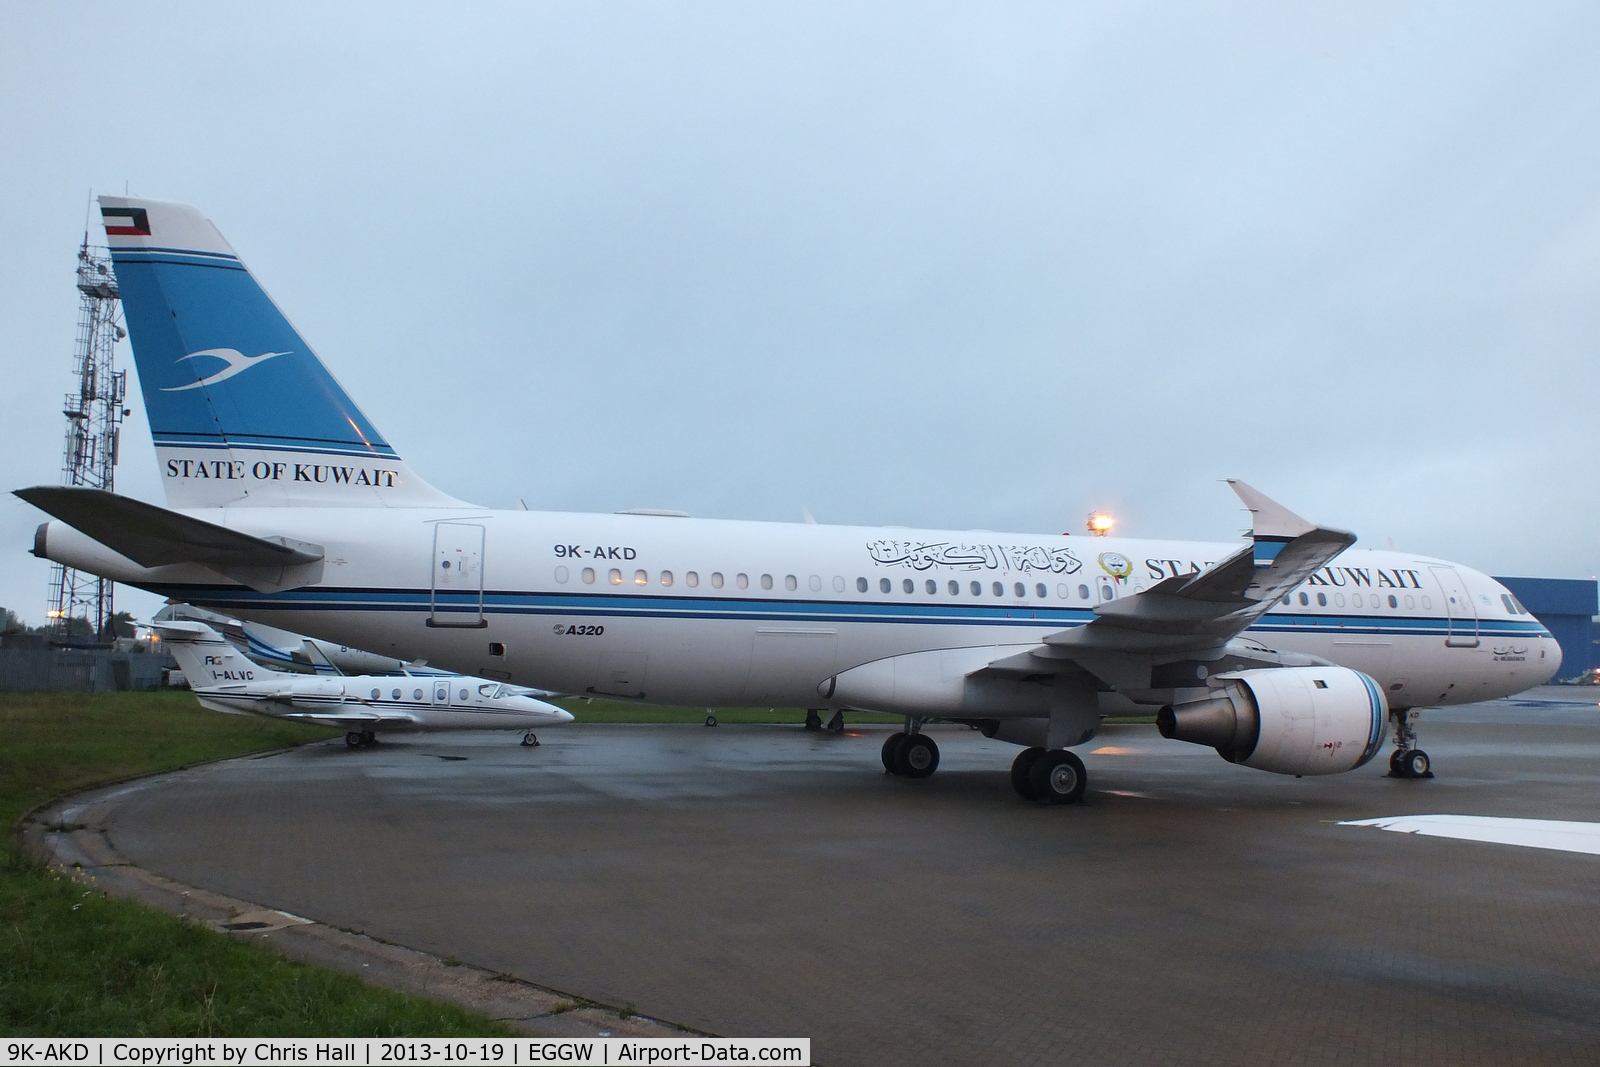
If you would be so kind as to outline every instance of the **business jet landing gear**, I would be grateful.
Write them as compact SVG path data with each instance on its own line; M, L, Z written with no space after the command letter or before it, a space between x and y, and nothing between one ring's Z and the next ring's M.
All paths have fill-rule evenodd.
M829 732L836 734L842 733L844 729L844 723L842 710L836 710L827 723L825 728Z
M823 723L818 709L807 709L805 718L804 729L808 731L821 731Z
M370 730L364 731L352 731L348 732L345 739L348 747L353 748L375 745L377 740L374 732Z
M525 747L539 747L541 743L537 739L536 734L532 731L528 731L523 737L520 744Z
M893 734L885 741L881 753L883 765L888 772L896 776L911 778L925 778L931 776L937 769L940 759L938 747L933 740L920 732L921 721L907 718L907 730Z
M1014 760L1010 774L1014 790L1024 799L1052 805L1077 802L1081 799L1087 785L1087 772L1080 759L1069 750L1048 750L1037 746L1023 750Z
M1390 777L1414 779L1432 778L1431 762L1427 754L1417 747L1418 740L1415 725L1420 720L1421 712L1415 709L1391 709L1390 716L1394 723L1396 749L1390 757Z

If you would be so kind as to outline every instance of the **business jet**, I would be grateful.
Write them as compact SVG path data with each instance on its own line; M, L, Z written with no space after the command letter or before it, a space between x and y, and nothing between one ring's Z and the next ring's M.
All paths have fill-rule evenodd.
M255 714L347 729L346 744L353 748L375 744L377 731L408 731L524 729L523 745L538 745L534 728L571 722L575 718L565 710L531 697L515 686L465 676L407 677L394 675L327 677L278 671L256 664L207 623L185 619L152 623L168 652L175 657L200 705L216 711Z
M1107 708L1143 707L1166 737L1207 746L1240 766L1295 776L1351 771L1375 757L1394 723L1393 775L1430 776L1414 709L1505 696L1547 681L1560 665L1559 645L1502 585L1460 564L1409 553L1353 549L1354 535L1306 521L1241 481L1230 483L1254 519L1247 541L1216 543L703 520L656 513L576 514L491 510L449 497L417 476L341 387L208 219L187 205L107 196L99 201L169 507L84 488L34 487L16 494L55 517L37 529L35 555L234 616L452 670L567 693L700 706L763 704L889 712L905 719L881 750L887 771L922 778L938 768L939 748L922 727L934 719L969 724L1023 749L1011 767L1015 791L1045 804L1079 800L1088 778L1072 748L1092 739Z

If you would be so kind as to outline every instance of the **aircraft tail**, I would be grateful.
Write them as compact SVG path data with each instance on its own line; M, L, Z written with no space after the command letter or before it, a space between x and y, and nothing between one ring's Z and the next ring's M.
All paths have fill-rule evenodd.
M346 393L206 217L186 204L103 196L99 202L168 502L172 507L269 506L450 506L459 503L416 477Z
M152 623L152 627L160 637L165 648L176 660L192 688L207 688L269 679L281 673L258 665L249 659L213 628L202 622L182 620Z

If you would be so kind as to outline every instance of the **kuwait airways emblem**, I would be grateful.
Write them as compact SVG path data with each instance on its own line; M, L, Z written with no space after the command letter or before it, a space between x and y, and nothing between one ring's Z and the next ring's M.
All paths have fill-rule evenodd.
M1102 570L1120 583L1126 580L1132 573L1133 565L1131 561L1120 553L1112 552L1106 552L1098 555L1098 562Z

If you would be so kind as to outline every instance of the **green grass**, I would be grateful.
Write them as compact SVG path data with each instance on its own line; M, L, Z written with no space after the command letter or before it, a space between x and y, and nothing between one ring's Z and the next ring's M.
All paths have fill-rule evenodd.
M707 709L700 707L659 706L621 701L575 698L562 698L553 702L573 713L578 722L605 723L703 723ZM715 713L719 722L731 724L803 724L806 712L803 708L744 707L740 708L716 708ZM845 723L901 723L904 717L875 713L846 712Z
M123 900L25 862L8 833L0 857L0 1032L41 1036L416 1036L508 1035L512 1031L492 1020L424 1000L366 986L358 980L283 959L268 949ZM54 797L90 785L334 736L334 732L278 720L217 714L199 708L187 692L84 694L49 692L0 695L0 812L7 828L26 811Z

